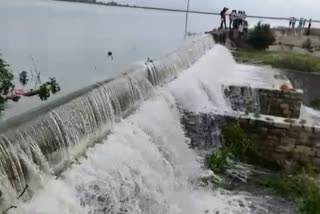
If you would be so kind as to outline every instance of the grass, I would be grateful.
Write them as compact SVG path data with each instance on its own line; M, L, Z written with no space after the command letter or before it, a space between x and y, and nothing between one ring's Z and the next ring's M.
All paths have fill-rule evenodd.
M316 179L306 174L296 172L292 174L284 171L279 174L273 175L254 176L251 180L253 182L257 185L264 186L270 188L277 194L281 196L286 198L295 203L296 207L297 214L320 214L320 186Z
M280 68L292 70L296 70L308 72L320 72L320 59L319 57L307 55L296 53L282 51L278 51L260 50L262 51L254 50L241 50L234 53L235 59L239 62L246 63L250 63L263 64L270 65L276 68Z
M215 172L216 172L220 173L225 171L229 164L230 153L229 149L225 148L220 151L215 151L210 154L207 159L207 164L208 168Z
M222 133L224 141L223 144L223 148L219 151L215 151L210 154L207 158L207 167L213 171L219 173L223 172L228 168L230 164L230 160L240 161L246 163L258 165L262 167L271 168L269 169L279 170L280 168L279 164L273 161L268 161L270 160L265 159L259 150L258 146L251 141L243 129L241 129L239 125L227 125L222 128Z
M297 209L298 214L320 214L320 186L316 179L316 175L314 170L309 163L301 165L300 163L294 165L289 169L283 170L279 175L267 178L263 178L266 180L266 184L274 190L279 194L295 202Z
M207 164L208 168L215 172L219 173L224 172L229 165L229 159L235 159L241 161L247 162L249 157L253 155L256 156L256 149L248 138L245 132L237 125L230 125L223 127L222 131L223 139L224 139L223 148L219 151L215 151L210 154L207 159Z

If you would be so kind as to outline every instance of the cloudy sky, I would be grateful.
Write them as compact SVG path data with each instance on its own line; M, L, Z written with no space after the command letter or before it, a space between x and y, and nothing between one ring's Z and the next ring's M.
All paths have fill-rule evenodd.
M246 10L248 14L254 15L277 16L281 16L288 17L292 16L301 17L299 16L307 17L311 17L315 19L320 19L320 0L190 0L191 8L195 10L212 11L216 12L221 10L222 7L226 6L232 8ZM117 2L124 3L140 5L149 6L154 6L176 8L182 9L186 7L187 0L116 0ZM99 0L102 1L107 2L110 0Z
M290 17L290 16L311 18L315 19L320 20L320 0L190 0L191 5L191 9L196 10L207 11L220 12L221 8L225 6L231 9L246 10L247 14L254 15L267 16ZM120 3L135 5L151 6L160 7L181 9L185 9L186 7L187 0L113 0ZM51 1L49 0L0 0L0 9L2 4L14 4L12 3L27 4L31 1ZM112 0L96 0L99 1L108 2Z

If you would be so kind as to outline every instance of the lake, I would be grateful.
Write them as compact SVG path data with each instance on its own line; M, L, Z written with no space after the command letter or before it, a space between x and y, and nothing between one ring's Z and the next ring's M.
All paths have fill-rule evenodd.
M55 77L62 88L62 92L53 97L49 101L75 90L100 80L113 77L135 62L143 62L148 57L157 57L175 49L184 43L184 34L185 14L172 12L128 8L110 7L105 6L43 0L28 0L24 1L8 1L0 3L0 25L4 33L0 33L0 50L7 62L11 65L11 69L17 74L23 70L29 71L33 69L32 57L34 59L36 66L41 73L42 81L46 81L50 77ZM194 14L189 15L189 32L202 33L218 26L220 21L218 16ZM34 107L45 104L45 102L41 102L38 97L22 99L17 103L8 102L7 109L2 116L1 120L17 115ZM286 21L272 21L273 25L286 25ZM106 56L109 51L113 52L114 60ZM250 24L255 24L258 20L253 18ZM33 83L26 87L34 87Z

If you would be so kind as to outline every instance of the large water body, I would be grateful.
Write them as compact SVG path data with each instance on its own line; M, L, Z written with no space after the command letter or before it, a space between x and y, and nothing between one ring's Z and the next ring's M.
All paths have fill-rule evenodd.
M15 0L0 2L0 25L2 29L0 36L0 50L14 72L18 73L24 70L28 71L33 69L32 57L41 74L43 82L49 77L56 77L62 88L62 92L50 99L51 101L60 96L98 81L116 76L133 63L145 61L147 57L158 57L175 49L184 43L184 32L185 14L181 13L127 8L108 7L96 5L92 5L44 0L30 0L22 1ZM219 26L219 16L189 14L188 31L194 33L202 33ZM1 120L17 115L30 109L45 104L35 97L33 98L23 99L18 103L8 103L8 108L1 117ZM286 21L270 21L275 26L286 25ZM114 56L113 60L106 55L107 51L112 51ZM253 19L248 21L253 25L259 20ZM27 88L34 87L31 83Z

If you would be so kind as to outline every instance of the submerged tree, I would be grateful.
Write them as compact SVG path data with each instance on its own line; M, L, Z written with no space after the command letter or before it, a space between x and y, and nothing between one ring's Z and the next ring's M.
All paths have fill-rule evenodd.
M14 83L13 85L14 76L9 68L9 65L5 62L0 53L0 112L4 110L4 105L7 100L11 100L15 102L19 101L21 97L30 97L38 95L41 100L47 100L51 94L54 94L60 91L60 85L56 82L55 78L51 78L46 82L42 84L40 78L40 72L37 70L33 59L32 59L35 70L37 80L36 84L33 88L29 90L21 89L16 89ZM23 86L27 85L29 80L27 76L27 71L22 71L19 75L19 81ZM39 84L41 84L39 87L35 87Z

